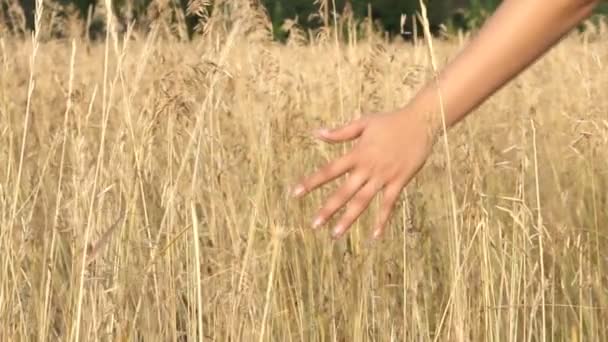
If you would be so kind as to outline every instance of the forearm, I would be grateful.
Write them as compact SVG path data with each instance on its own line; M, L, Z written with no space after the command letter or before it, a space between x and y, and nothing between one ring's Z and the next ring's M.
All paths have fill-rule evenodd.
M584 19L590 15L597 1L567 0L507 0L501 5L475 38L438 76L438 82L431 82L421 90L408 106L418 112L439 114L439 102L437 84L441 94L447 127L459 121L509 81L530 65L552 47L568 32ZM433 125L436 130L441 122L435 114Z

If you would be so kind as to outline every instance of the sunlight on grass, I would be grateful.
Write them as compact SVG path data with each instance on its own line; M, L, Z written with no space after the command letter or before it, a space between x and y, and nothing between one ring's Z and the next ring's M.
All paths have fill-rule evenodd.
M229 15L211 18L205 35L188 44L167 38L157 25L146 36L128 30L123 34L108 33L106 42L0 36L0 298L0 341L45 340L381 341L460 340L467 341L608 340L608 234L603 229L608 221L608 112L605 33L602 25L571 36L446 135L416 179L405 190L384 238L374 244L367 240L376 211L373 205L342 240L332 243L328 231L313 232L310 227L313 214L335 183L299 201L288 198L289 188L299 176L309 173L349 146L329 146L313 140L309 132L323 125L332 126L363 113L387 110L403 103L461 48L467 37L434 39L430 55L428 41L389 42L379 33L358 40L341 37L351 24L335 21L346 30L322 30L309 35L294 24L285 45L271 41L270 25L257 9L242 6Z

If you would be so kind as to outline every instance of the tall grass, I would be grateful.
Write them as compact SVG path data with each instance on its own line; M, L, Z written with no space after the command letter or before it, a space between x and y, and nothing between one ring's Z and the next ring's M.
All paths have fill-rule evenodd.
M380 341L406 340L538 341L543 340L594 341L608 340L608 233L604 230L608 221L608 112L605 40L608 35L602 25L572 35L453 130L441 142L422 171L405 191L384 239L371 245L367 239L376 208L367 211L342 241L332 242L328 232L309 229L313 213L336 185L332 184L297 202L287 197L291 183L349 147L324 145L312 140L309 131L322 125L333 125L361 114L391 109L406 102L467 40L435 40L412 45L372 36L342 44L330 29L307 37L293 25L286 46L271 41L270 25L256 7L237 6L224 17L210 17L204 35L190 43L163 38L162 27L153 25L148 35L110 30L103 44L80 40L29 40L8 36L0 37L0 341L47 340Z

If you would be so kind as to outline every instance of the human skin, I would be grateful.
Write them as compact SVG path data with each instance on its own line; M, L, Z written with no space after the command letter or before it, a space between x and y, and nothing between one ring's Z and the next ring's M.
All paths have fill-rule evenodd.
M293 196L301 197L349 172L348 177L338 189L327 199L313 221L313 228L318 228L326 224L339 209L346 206L344 213L332 230L332 237L336 239L344 235L378 193L382 193L381 207L372 231L372 237L377 238L381 236L401 191L422 167L430 154L435 136L443 131L443 116L447 128L455 125L493 94L537 60L579 23L591 14L598 1L592 0L505 0L475 37L439 74L437 78L423 87L404 107L389 112L367 115L335 129L320 129L314 133L317 138L329 143L341 143L356 140L351 150L330 162L312 174L302 179L293 189Z

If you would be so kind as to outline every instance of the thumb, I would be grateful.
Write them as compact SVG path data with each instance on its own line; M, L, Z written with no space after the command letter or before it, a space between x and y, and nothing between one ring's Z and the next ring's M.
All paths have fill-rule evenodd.
M368 120L362 118L353 121L341 127L330 129L323 128L319 129L314 132L314 136L317 138L330 143L346 142L358 138L362 134L365 129L367 125Z

